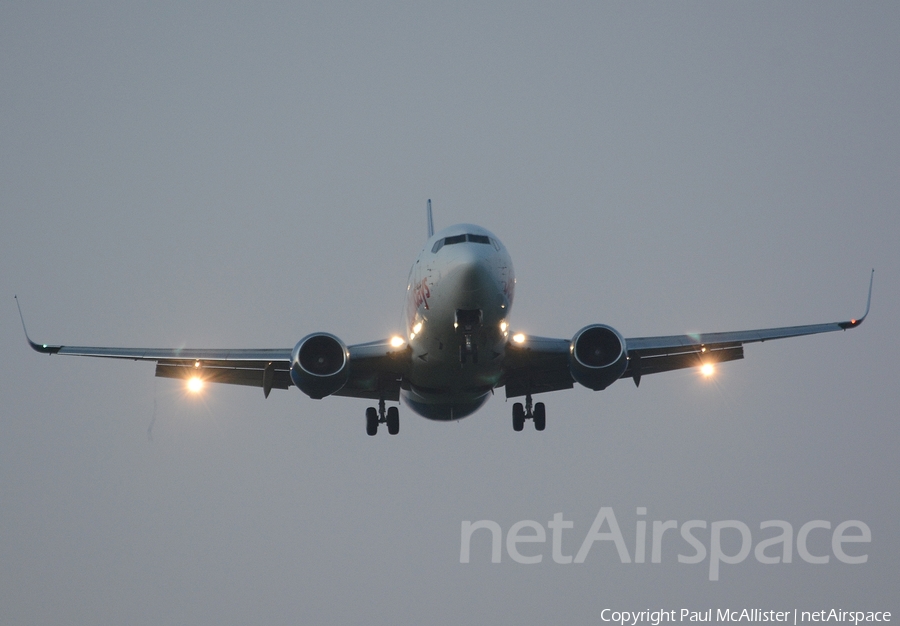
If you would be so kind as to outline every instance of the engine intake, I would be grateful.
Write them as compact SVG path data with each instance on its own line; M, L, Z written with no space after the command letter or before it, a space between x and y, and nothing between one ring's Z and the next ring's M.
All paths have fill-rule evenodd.
M569 367L573 380L595 391L604 389L620 378L628 365L625 341L619 332L609 326L598 324L587 326L576 333L570 345Z
M307 336L297 343L292 352L291 370L290 374L293 382L298 388L312 398L319 399L332 394L341 389L349 378L349 352L346 345L335 336L327 333L315 333Z

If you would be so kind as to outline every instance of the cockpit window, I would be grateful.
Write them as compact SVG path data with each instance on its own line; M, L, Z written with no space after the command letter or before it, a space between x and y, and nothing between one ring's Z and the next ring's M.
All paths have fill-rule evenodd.
M451 245L461 243L468 241L473 243L486 244L490 245L492 242L489 236L473 234L461 234L463 235L450 236L436 241L432 249L432 253L436 253L445 245ZM496 243L494 243L495 248L499 249Z

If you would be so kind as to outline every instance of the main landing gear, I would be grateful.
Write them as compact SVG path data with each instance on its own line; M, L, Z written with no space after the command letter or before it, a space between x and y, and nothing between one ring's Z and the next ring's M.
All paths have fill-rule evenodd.
M366 411L366 431L369 436L377 435L378 425L386 422L389 434L394 435L399 434L399 409L395 406L385 408L385 402L383 398L379 400L379 408L369 407Z
M512 411L513 429L518 432L523 430L526 419L533 419L536 431L544 431L546 424L546 414L544 402L537 402L532 408L532 399L531 394L527 394L525 405L521 403L514 403Z

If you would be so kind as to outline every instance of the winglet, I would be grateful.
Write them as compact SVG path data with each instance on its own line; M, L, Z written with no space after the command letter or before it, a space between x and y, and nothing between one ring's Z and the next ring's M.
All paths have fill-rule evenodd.
M28 335L26 327L25 328L24 318L21 311L21 308L18 302L17 295L14 295L22 324L24 333L31 348L38 352L49 354L53 354L58 353L62 346L49 346L46 344L38 344L32 341Z
M874 267L871 272L869 289L868 294L866 310L861 318L839 323L840 327L845 330L859 326L865 319L869 313L871 302L872 289L874 278Z
M428 237L429 239L433 236L434 232L432 213L431 199L428 199L427 204L427 219Z

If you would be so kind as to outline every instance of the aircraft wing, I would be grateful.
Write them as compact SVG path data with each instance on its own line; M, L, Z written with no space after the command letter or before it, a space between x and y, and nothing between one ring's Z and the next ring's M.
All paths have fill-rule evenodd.
M841 322L741 331L705 333L652 337L626 338L629 364L621 378L633 378L637 384L644 375L698 366L709 363L719 363L743 358L743 344L850 329L860 325L864 318Z
M409 369L409 347L405 344L398 346L393 345L390 339L347 346L350 353L349 369L349 378L346 384L332 395L378 400L383 397L386 401L399 401L401 380Z
M507 398L522 396L528 393L534 394L573 388L574 381L569 371L570 340L531 336L527 336L519 341L514 340L507 344L507 361L506 376L504 382Z
M118 348L37 344L25 336L33 349L41 353L156 362L156 377L189 379L196 376L207 382L215 382L263 387L266 395L273 388L287 389L292 383L289 375L291 355L291 349L198 349L177 348L171 349L147 348Z
M94 357L156 362L156 377L183 379L198 377L205 382L211 382L262 387L267 398L271 389L287 389L293 385L290 375L292 348L260 349L125 348L38 344L30 339L26 331L26 340L35 351L47 354ZM387 400L398 400L401 379L408 361L401 357L406 347L397 348L391 345L390 340L384 340L348 346L350 375L347 383L333 395L378 399L383 396Z
M856 328L863 322L869 312L874 274L873 269L865 313L861 318L840 322L739 331L625 338L629 364L620 378L632 378L637 385L644 375L700 366L707 363L719 363L743 358L743 344ZM569 371L570 340L527 336L522 342L508 344L509 369L505 380L507 397L511 397L572 388L574 382Z

